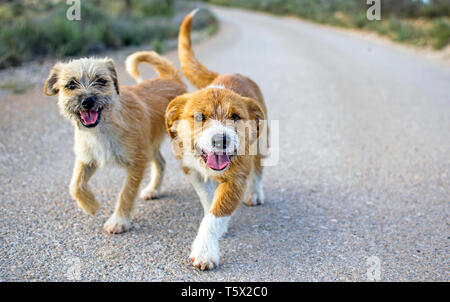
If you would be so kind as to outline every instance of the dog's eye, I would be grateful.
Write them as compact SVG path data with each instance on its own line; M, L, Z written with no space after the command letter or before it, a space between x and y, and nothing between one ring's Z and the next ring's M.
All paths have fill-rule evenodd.
M75 89L77 87L77 83L76 82L72 80L71 82L70 80L70 82L66 84L65 88L71 90Z
M206 119L204 115L202 113L198 113L194 115L194 120L197 122L202 122Z
M100 78L98 79L94 82L95 87L96 86L105 86L105 85L107 82L108 81L102 78Z
M232 118L232 120L236 121L241 119L241 117L237 114L233 114L231 118Z

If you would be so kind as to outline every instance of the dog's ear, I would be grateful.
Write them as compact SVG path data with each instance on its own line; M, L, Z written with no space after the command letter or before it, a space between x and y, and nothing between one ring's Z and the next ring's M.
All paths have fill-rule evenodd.
M114 62L112 59L106 59L106 65L110 74L111 78L113 81L117 94L120 95L120 91L119 87L117 74Z
M44 86L44 93L49 96L51 96L56 95L59 91L59 89L56 84L57 84L59 74L61 67L62 66L58 63L54 65L54 66L50 72Z
M175 122L179 119L181 114L188 99L186 96L182 95L177 97L170 102L166 110L165 119L166 124L166 128L171 139L174 139L177 135L175 129L172 129L173 126Z
M249 120L254 121L256 126L256 136L252 138L250 143L252 143L259 137L262 132L265 118L265 115L260 105L254 100L250 98L244 98L246 103L247 109L250 117Z

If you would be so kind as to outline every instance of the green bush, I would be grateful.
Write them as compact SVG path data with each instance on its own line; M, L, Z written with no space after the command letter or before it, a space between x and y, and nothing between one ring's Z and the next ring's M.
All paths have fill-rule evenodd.
M433 24L430 35L432 36L433 40L432 46L436 49L441 49L443 48L450 43L450 21L447 20L443 18L441 18L434 21Z
M153 50L159 53L161 53L165 51L165 46L163 42L160 39L156 38L152 40L151 45Z
M81 7L81 21L69 21L66 17L67 6L64 1L23 1L0 3L0 68L18 65L23 62L37 57L50 56L61 57L70 56L82 56L111 48L148 43L156 39L163 40L164 38L177 36L177 29L169 25L160 25L162 22L154 22L153 16L158 15L166 16L172 13L174 0L131 0L131 10L127 11L126 1L112 1L101 0L83 1Z
M168 15L173 13L174 0L155 0L151 1L145 0L133 0L133 7L134 15L140 17L145 16L164 15Z
M357 13L352 15L352 22L356 28L362 28L366 27L368 22L366 14L361 12L362 13Z
M424 35L424 31L421 29L397 19L391 19L389 22L389 29L393 34L394 40L401 42L408 42L417 44Z
M386 1L382 3L382 21L369 21L366 16L367 6L366 1L356 0L205 0L208 2L219 5L234 6L263 11L284 15L294 15L320 23L329 24L342 27L355 27L375 31L380 34L390 37L396 41L424 45L430 44L437 49L443 48L450 43L450 20L450 6L447 0L430 0L426 1L408 0L398 0ZM409 20L419 17L426 20L432 19L432 29L428 30L426 26L417 25Z

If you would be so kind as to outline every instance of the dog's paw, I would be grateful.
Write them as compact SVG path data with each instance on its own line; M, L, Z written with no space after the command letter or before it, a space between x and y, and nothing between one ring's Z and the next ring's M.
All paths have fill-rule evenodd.
M159 194L157 190L151 189L143 189L140 194L140 198L144 200L146 200L157 199L159 196Z
M262 196L259 195L261 194L253 193L255 194L251 194L244 202L245 205L250 206L255 206L262 205L264 202L264 197Z
M194 257L190 257L190 259L195 267L201 270L211 270L217 267L218 266L218 262L215 262L211 260L207 259L200 260L200 259Z
M129 219L124 217L122 217L116 214L113 214L106 222L104 225L104 229L109 233L116 234L122 233L128 231L131 227L131 223Z
M88 190L83 190L71 185L70 188L70 193L77 202L78 206L81 208L84 213L90 215L94 216L97 211L99 207L99 204L96 200L92 193Z
M218 266L219 262L219 257L216 258L218 259L212 259L215 257L208 257L208 255L200 255L196 256L191 253L190 258L190 259L195 267L201 270L212 270L216 268Z
M207 241L200 242L199 240L195 240L192 249L190 256L190 259L195 267L201 270L211 270L219 266L220 256L218 242Z
M83 203L78 201L78 204L79 206L85 214L93 216L95 215L99 207L99 203L95 201L87 203Z

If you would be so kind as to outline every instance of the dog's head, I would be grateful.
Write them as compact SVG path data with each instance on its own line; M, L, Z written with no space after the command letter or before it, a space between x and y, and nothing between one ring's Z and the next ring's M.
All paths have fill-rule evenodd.
M44 87L45 94L50 95L58 95L58 105L61 113L70 120L78 127L94 128L103 120L107 119L115 97L120 94L115 66L111 59L83 58L64 63L57 63L51 70Z
M212 173L223 173L232 163L234 158L238 156L248 154L250 145L258 138L260 132L259 121L263 121L265 117L263 111L256 101L250 98L243 97L233 91L225 89L207 88L189 94L185 94L174 99L168 106L166 113L166 126L175 148L176 155L180 157L187 153L191 153L200 164L207 167Z

